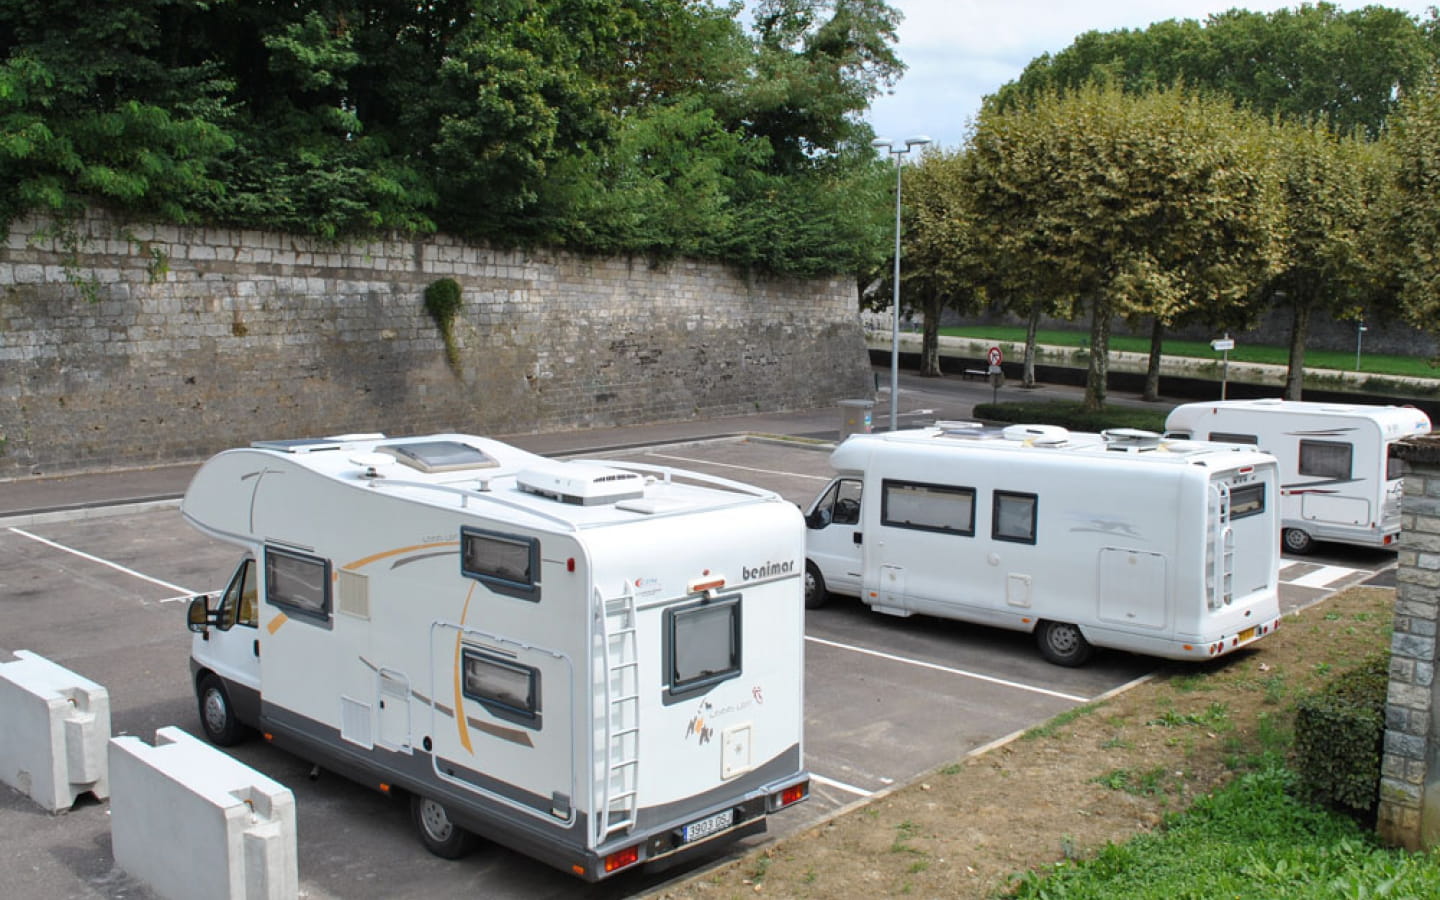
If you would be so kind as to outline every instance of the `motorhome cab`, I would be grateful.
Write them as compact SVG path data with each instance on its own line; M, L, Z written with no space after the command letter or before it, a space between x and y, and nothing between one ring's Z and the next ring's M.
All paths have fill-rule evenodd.
M765 830L767 815L808 797L808 777L802 766L803 606L803 527L798 509L775 494L721 479L653 466L549 460L480 436L442 434L394 440L378 435L268 442L219 453L200 469L185 494L182 515L200 531L243 548L244 557L222 596L197 598L191 605L192 667L203 729L216 744L232 744L250 727L282 747L364 784L408 794L422 842L441 857L462 856L477 834L592 880Z
M1255 399L1179 405L1166 419L1167 433L1181 437L1255 445L1275 456L1280 466L1280 516L1283 549L1300 554L1310 551L1315 540L1334 541L1373 547L1391 547L1399 536L1403 479L1389 458L1389 446L1402 438L1431 432L1431 422L1423 412L1412 407L1318 403L1272 399Z
M1206 659L1232 651L1265 636L1278 625L1278 541L1275 461L1254 449L1161 439L1152 433L1121 429L1101 435L1071 433L1053 426L983 427L974 423L940 423L934 428L850 437L833 452L830 463L840 474L815 500L807 515L806 606L818 606L828 592L858 597L877 611L904 617L920 613L1032 633L1046 659L1062 665L1082 665L1097 645L1175 659Z

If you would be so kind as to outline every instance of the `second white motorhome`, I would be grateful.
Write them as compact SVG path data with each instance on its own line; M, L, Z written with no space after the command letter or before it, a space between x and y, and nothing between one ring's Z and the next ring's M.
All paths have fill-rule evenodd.
M1097 645L1175 659L1211 659L1260 639L1278 626L1278 541L1275 460L1253 449L1184 441L1165 441L1150 433L1119 429L1102 435L1075 434L1052 426L983 427L973 423L940 423L932 428L850 437L835 450L830 461L839 474L808 510L806 605L817 606L828 592L856 596L877 611L902 616L919 613L1034 633L1043 656L1060 665L1081 665Z
M556 462L483 437L442 434L389 440L379 435L259 443L216 455L197 472L183 500L182 515L202 532L243 548L243 558L224 594L191 603L192 671L203 729L217 744L233 743L250 729L321 766L383 791L407 794L423 844L442 857L462 856L475 833L593 881L638 865L675 861L699 849L765 830L768 815L809 796L803 764L803 526L798 509L771 492L680 470L624 463Z
M1304 402L1275 399L1252 399L1183 404L1167 416L1166 433L1179 437L1255 445L1275 456L1280 466L1280 521L1283 549L1300 555L1310 551L1316 539L1372 547L1391 547L1399 536L1403 478L1389 457L1389 446L1402 438L1429 433L1432 425L1425 413L1413 407Z

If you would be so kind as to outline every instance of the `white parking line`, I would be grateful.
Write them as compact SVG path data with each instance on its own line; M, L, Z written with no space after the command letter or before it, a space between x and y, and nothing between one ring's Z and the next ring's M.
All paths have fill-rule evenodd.
M1285 579L1282 572L1282 583L1309 588L1323 588L1345 577L1361 572L1361 570L1337 566L1322 566L1316 570L1292 580Z
M820 784L832 787L867 798L874 796L874 792L821 776L813 772L810 773L811 780Z
M1063 693L995 677L877 651L867 648L835 642L806 635L806 640L823 645L924 668L1053 697L1079 703L1090 702L1090 698Z
M796 477L829 482L832 476L820 476L789 472L764 469L745 466L650 452L645 456L700 465L734 469L750 472L780 476Z
M9 531L21 536L38 542L53 548L114 569L121 572L183 594L190 595L196 593L184 587L172 584L143 574L115 563L63 545L12 526ZM182 598L171 598L177 600Z

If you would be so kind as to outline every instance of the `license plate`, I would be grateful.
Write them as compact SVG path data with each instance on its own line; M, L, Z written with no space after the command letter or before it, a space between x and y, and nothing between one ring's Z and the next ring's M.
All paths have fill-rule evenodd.
M732 808L687 825L683 830L683 842L688 843L702 839L730 828L734 821L734 812Z
M1252 639L1255 635L1256 631L1256 627L1250 627L1240 632L1237 636L1238 640L1243 643Z

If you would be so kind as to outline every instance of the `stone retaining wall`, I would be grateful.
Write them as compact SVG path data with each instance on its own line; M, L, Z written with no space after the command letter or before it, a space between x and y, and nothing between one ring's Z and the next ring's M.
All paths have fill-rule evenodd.
M853 282L842 279L807 281L752 277L724 266L690 261L663 262L496 250L440 236L341 245L276 233L125 223L95 212L67 230L45 221L18 221L0 248L0 478L191 459L255 440L376 430L394 434L449 430L496 434L617 425L813 407L873 391ZM422 304L425 287L441 277L454 277L463 288L463 308L456 321L457 366L448 365L443 339Z

